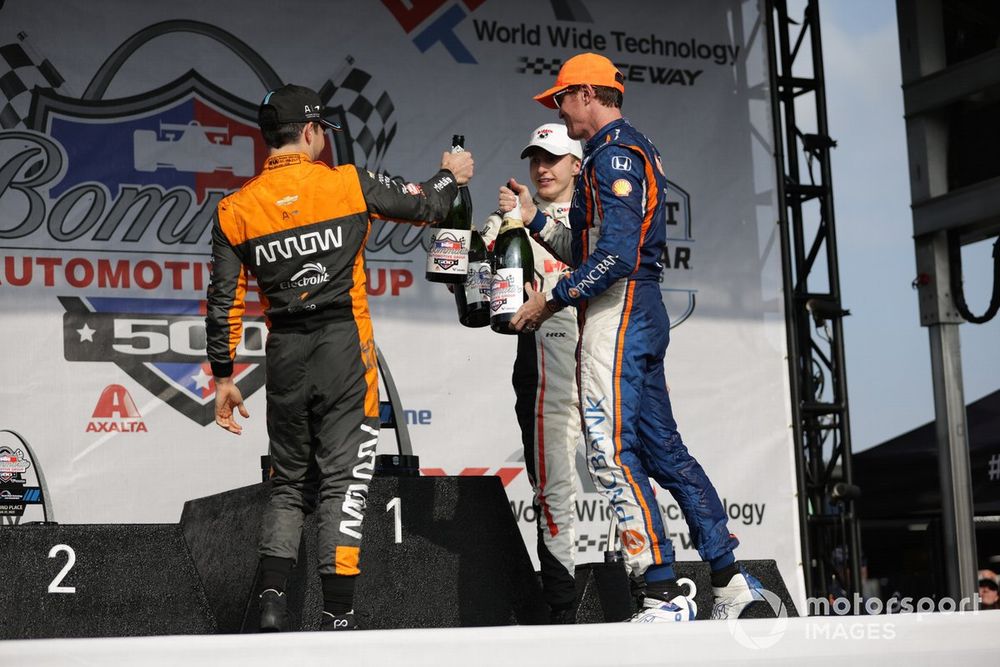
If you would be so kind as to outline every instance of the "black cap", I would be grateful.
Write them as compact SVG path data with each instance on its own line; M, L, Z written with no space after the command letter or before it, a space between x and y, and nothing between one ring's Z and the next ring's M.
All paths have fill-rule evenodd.
M341 126L324 118L324 109L318 94L309 88L292 84L288 84L280 88L270 91L264 98L259 108L258 121L261 129L274 129L284 124L318 122L325 126L335 130L340 130Z

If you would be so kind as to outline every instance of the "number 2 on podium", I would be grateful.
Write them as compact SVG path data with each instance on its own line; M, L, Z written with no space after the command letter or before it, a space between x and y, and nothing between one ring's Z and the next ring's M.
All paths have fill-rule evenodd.
M65 565L48 586L48 593L61 593L76 594L76 586L62 586L61 583L65 577L73 567L76 559L75 552L70 546L63 544L59 544L52 547L48 555L49 558L54 558L61 552L67 553L67 561Z
M401 498L397 497L393 497L386 505L386 511L393 511L394 513L395 543L399 544L402 543L401 503Z

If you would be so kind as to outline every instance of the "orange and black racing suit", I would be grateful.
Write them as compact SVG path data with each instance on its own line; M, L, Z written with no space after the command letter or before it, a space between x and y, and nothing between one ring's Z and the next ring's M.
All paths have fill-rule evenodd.
M259 556L297 559L304 512L318 505L319 574L357 575L362 520L378 437L378 375L372 325L367 301L364 250L373 217L423 224L443 219L458 191L454 176L445 169L423 184L403 184L347 165L333 168L297 153L274 155L266 160L262 173L220 202L213 234L213 268L206 315L208 356L215 377L229 377L241 338L248 279L255 277L269 330L266 351L267 430L273 471L270 501L264 515ZM318 489L312 490L313 474L318 476Z

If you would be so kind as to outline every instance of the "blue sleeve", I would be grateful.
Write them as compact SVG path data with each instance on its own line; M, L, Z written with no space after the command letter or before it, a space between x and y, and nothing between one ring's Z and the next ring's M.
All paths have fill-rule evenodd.
M558 304L577 305L580 301L598 296L620 279L631 274L637 265L642 233L646 181L643 156L627 148L613 145L602 149L593 156L589 168L595 171L590 185L597 190L598 209L593 215L601 217L600 236L594 250L581 265L557 284L552 293Z
M546 225L547 219L540 207L536 207L536 212L531 221L528 221L527 226L528 230L533 233L540 233Z

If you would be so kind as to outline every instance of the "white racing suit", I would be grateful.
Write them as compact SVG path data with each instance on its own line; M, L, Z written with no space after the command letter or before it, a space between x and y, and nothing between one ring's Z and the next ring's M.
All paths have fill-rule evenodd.
M576 353L578 329L575 308L568 307L550 317L536 332L519 334L517 352L512 378L516 398L515 410L522 436L527 473L532 487L538 537L537 547L545 598L552 609L565 609L575 602L574 564L575 538L575 457L578 440L582 437L576 376ZM547 293L555 286L566 266L532 239L536 288ZM551 220L568 228L569 203L549 203L535 198L536 205ZM503 219L495 212L487 220L482 230L483 240L491 252Z

